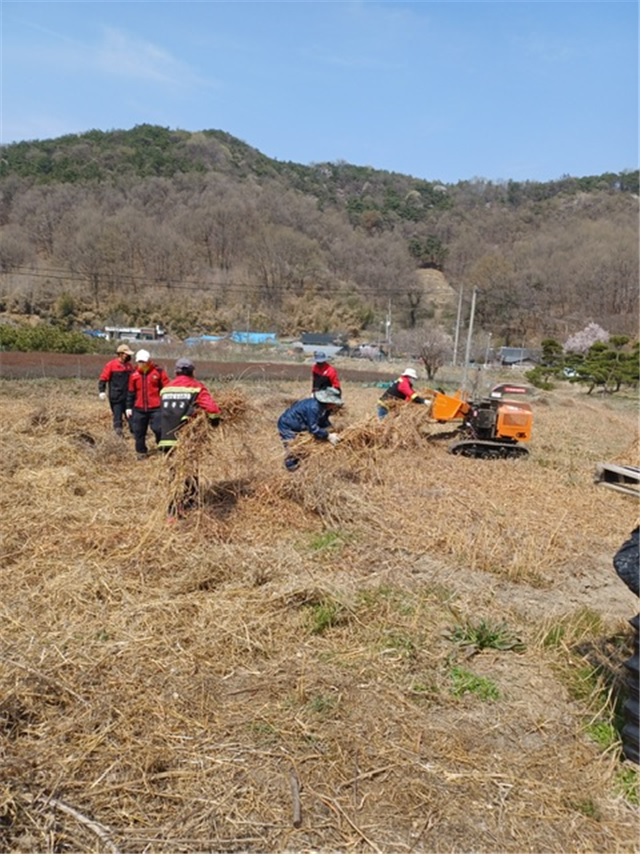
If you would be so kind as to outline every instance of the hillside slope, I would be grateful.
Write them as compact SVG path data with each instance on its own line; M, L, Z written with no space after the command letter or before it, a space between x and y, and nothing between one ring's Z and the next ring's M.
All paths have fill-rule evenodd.
M16 143L3 147L0 162L0 312L38 317L66 328L80 329L112 323L165 324L175 337L232 330L241 323L291 336L307 330L337 331L372 339L391 308L395 331L435 324L431 290L420 287L436 270L457 293L463 293L463 318L470 311L472 290L477 287L476 322L479 330L492 332L502 344L539 344L544 336L563 340L592 321L610 332L636 336L639 311L639 172L563 178L554 182L495 183L477 179L449 185L341 162L304 165L276 161L221 130L190 132L142 124L130 130L95 131L48 140ZM438 319L452 314L440 295Z

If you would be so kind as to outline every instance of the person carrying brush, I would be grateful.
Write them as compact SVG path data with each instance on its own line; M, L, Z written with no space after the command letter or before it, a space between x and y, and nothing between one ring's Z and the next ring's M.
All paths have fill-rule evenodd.
M416 370L412 368L406 368L399 378L396 379L386 390L382 395L378 402L377 415L381 419L388 415L390 407L395 400L429 405L430 401L418 395L415 391L413 385L413 380L417 380L418 376Z
M330 416L339 410L344 404L339 391L333 387L315 391L312 397L298 401L281 414L277 422L277 428L285 449L285 457L284 464L287 469L292 471L298 468L301 460L290 450L290 444L299 434L308 433L317 440L327 442L335 446L339 439L339 435L332 431Z
M171 453L179 443L181 429L199 412L203 412L212 427L218 426L221 416L221 410L204 383L194 377L195 366L190 359L182 357L175 362L175 377L160 390L161 406L161 435L158 447L166 453ZM199 490L198 475L194 472L183 473L183 482L179 489L179 495L174 497L170 502L168 510L168 522L173 522L196 504ZM194 461L187 461L188 469L196 469ZM170 473L174 481L174 468L170 463Z
M181 357L175 362L175 377L160 390L161 408L161 435L158 447L167 451L178 443L177 433L196 412L203 411L213 426L218 425L221 415L220 409L204 383L194 377L195 366L189 358Z

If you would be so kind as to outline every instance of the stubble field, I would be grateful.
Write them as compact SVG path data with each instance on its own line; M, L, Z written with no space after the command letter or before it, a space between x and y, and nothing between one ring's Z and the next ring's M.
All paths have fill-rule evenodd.
M107 405L97 401L95 380L0 380L2 542L0 628L0 849L4 852L628 853L638 851L637 769L624 760L609 728L622 685L621 663L632 653L630 624L640 604L613 572L612 556L638 520L637 503L592 484L596 462L639 464L638 401L559 390L534 397L535 432L526 461L474 461L449 456L444 441L428 436L421 408L408 407L384 425L373 418L379 390L351 380L343 383L347 405L334 422L345 438L337 447L307 443L302 468L287 474L274 422L286 405L308 393L307 381L230 379L208 385L229 417L218 430L191 436L188 461L200 471L202 505L173 526L165 520L172 489L167 459L159 453L137 463L131 440L113 437Z

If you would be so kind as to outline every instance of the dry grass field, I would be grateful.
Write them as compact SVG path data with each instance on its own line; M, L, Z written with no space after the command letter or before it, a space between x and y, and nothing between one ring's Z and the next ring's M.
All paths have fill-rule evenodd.
M229 420L206 435L196 423L184 447L201 474L201 506L172 526L165 519L172 488L167 458L158 453L138 463L131 440L113 437L108 407L97 399L95 381L0 380L2 542L0 628L0 852L256 853L638 853L638 770L622 758L613 721L638 602L614 573L611 557L639 519L636 502L592 484L596 462L639 463L639 402L624 398L587 396L566 388L534 397L534 434L529 458L516 461L477 461L449 456L444 441L426 435L422 408L409 407L383 424L373 418L379 390L352 382L343 384L347 405L335 421L345 437L339 445L303 443L304 465L295 473L285 472L275 421L284 407L308 391L299 381L235 382L210 386Z

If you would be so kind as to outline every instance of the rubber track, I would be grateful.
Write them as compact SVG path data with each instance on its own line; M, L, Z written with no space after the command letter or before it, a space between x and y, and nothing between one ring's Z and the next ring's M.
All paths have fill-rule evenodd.
M463 440L449 445L449 451L451 454L480 459L514 459L527 457L529 453L527 448L523 446L495 441L471 440Z

